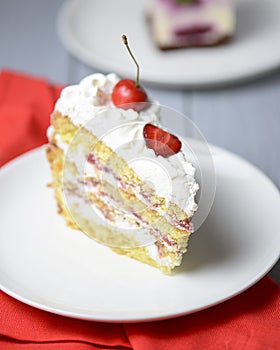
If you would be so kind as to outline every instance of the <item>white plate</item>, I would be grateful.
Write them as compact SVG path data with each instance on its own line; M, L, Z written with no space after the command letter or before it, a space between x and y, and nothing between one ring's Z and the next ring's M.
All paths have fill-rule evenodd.
M183 264L174 275L168 276L164 275L156 269L115 253L108 248L98 244L81 233L67 228L62 218L56 214L56 205L53 198L53 191L45 186L50 179L48 166L43 149L38 149L24 155L5 166L0 173L1 212L0 231L0 285L2 290L13 297L38 308L62 315L83 319L113 322L153 320L168 318L197 311L221 302L241 292L259 280L278 261L280 242L280 199L278 191L268 178L250 164L232 154L217 148L212 148L217 174L217 192L212 210L202 227L191 237L189 251L185 256Z
M233 41L228 45L211 48L190 49L166 52L157 50L151 40L145 20L143 1L129 0L112 1L108 0L68 0L62 8L58 17L58 32L63 43L72 54L85 63L99 70L107 72L115 72L123 76L133 77L135 72L134 65L121 41L121 34L127 34L131 47L141 66L141 78L143 82L173 86L210 86L239 81L261 75L280 66L280 1L270 0L237 0L237 31Z

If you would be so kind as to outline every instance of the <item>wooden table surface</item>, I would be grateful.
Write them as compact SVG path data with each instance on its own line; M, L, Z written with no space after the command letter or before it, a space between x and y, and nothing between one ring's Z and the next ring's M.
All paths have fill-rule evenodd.
M255 80L232 86L209 89L170 89L147 86L148 93L155 99L186 114L195 122L209 142L234 152L248 160L261 169L280 188L280 69ZM94 67L88 67L69 55L57 36L56 27L56 15L64 0L0 0L0 69L7 68L33 74L48 79L53 82L66 84L78 82L82 77L95 71ZM280 266L279 261L269 274L280 284Z

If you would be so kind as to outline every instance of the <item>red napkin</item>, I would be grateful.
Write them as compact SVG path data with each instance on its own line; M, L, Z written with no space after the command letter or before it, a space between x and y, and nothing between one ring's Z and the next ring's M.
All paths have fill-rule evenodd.
M36 79L26 76L6 71L0 72L0 166L7 161L31 149L46 143L46 130L49 124L50 116L53 106L61 91L61 86L56 86L49 84L42 79Z
M206 310L190 315L169 320L135 324L109 324L77 320L49 313L24 304L0 291L0 350L67 350L115 349L152 350L198 350L202 349L215 350L223 349L234 350L244 349L249 350L280 349L279 335L280 331L280 288L267 276L255 285L240 295L230 300ZM0 165L20 154L40 145L46 142L46 130L49 124L49 116L62 87L47 83L44 79L38 79L6 71L0 72Z

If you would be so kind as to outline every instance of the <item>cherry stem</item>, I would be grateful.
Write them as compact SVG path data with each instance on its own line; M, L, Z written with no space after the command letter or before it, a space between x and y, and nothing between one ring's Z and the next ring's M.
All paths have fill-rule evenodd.
M127 49L130 55L135 63L137 69L135 85L137 89L139 86L139 66L133 54L132 53L128 44L128 41L126 35L122 35L122 38L123 42Z

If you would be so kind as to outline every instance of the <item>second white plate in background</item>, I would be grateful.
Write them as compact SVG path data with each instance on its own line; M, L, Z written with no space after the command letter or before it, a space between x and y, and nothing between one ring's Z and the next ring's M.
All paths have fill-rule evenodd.
M236 5L237 19L237 31L231 43L223 46L208 48L185 49L166 52L162 52L157 49L151 39L145 18L144 1L128 0L113 1L109 0L68 0L62 8L58 17L58 33L65 47L75 56L83 62L103 72L115 72L123 76L134 77L135 67L121 41L121 35L126 34L129 39L130 45L141 66L141 78L143 82L171 86L195 87L208 86L213 86L235 82L261 75L280 66L280 2L273 0L238 0Z

